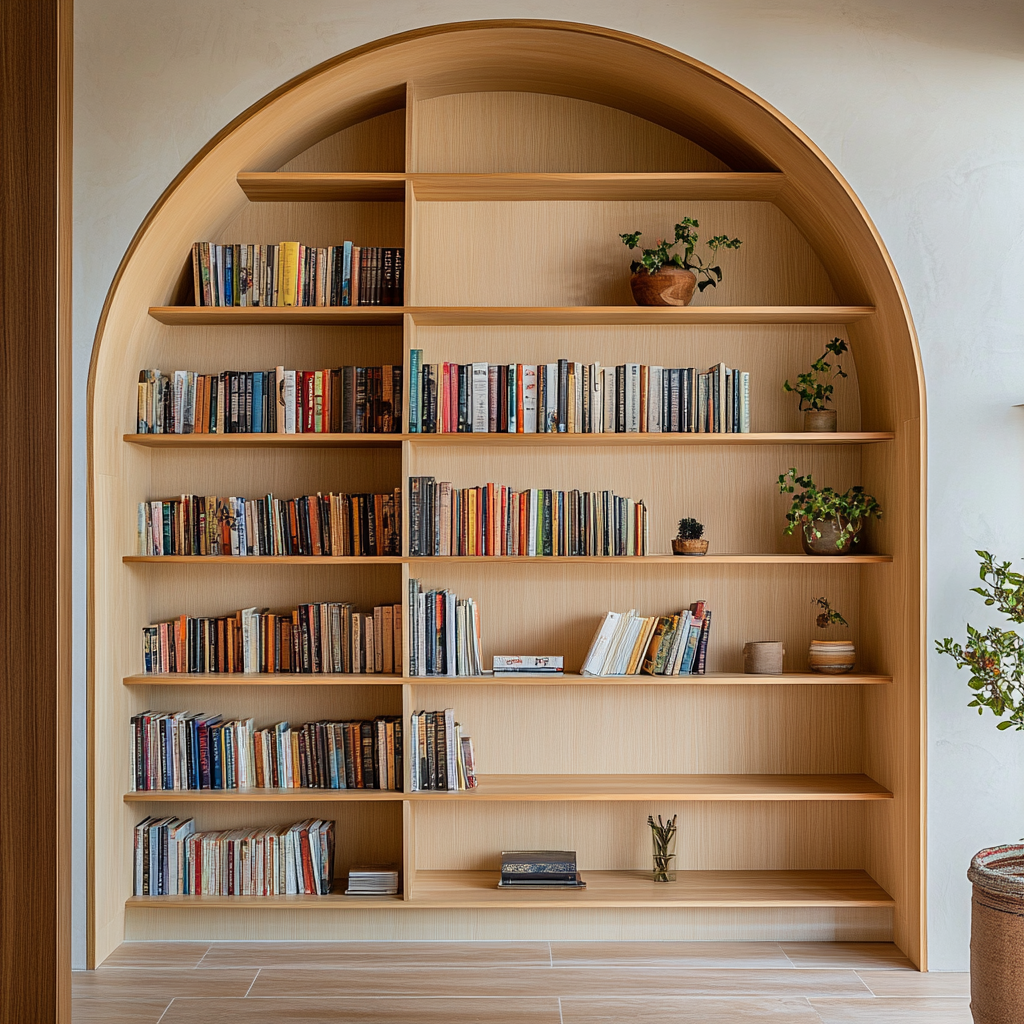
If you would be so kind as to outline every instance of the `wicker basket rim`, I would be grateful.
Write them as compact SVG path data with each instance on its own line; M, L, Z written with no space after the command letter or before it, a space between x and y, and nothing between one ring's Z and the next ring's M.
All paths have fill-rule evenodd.
M1024 844L1008 844L981 850L973 857L968 873L968 879L974 884L984 889L998 893L1024 897Z

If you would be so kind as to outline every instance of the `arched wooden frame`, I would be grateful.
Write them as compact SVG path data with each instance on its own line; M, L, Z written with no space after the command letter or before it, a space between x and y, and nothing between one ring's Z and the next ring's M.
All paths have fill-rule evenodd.
M848 325L860 389L861 417L872 430L895 432L894 441L864 447L860 471L871 490L885 499L888 515L873 535L878 548L892 553L894 564L876 569L869 598L861 600L861 643L872 642L893 686L865 688L861 698L863 770L892 790L895 800L874 812L863 839L863 866L895 898L894 938L918 965L925 967L924 829L925 393L920 357L910 313L892 261L860 201L823 153L787 119L743 87L699 62L651 41L602 28L549 21L489 21L429 27L375 42L326 62L277 89L228 125L186 166L157 202L132 241L111 286L98 327L89 380L89 551L90 869L90 945L92 961L101 960L123 937L126 885L123 837L127 811L121 801L122 771L117 747L126 719L120 681L133 663L135 643L120 635L124 610L131 605L134 584L120 557L132 548L134 529L127 511L138 496L127 481L145 479L146 462L120 438L134 428L132 398L138 367L151 364L155 350L147 307L172 304L179 289L184 257L195 238L215 238L250 202L236 182L240 171L274 171L306 149L344 128L406 105L408 99L471 92L533 92L581 99L632 113L695 141L735 171L778 171L785 177L772 202L809 242L827 272L840 303L874 307L874 313ZM416 170L416 153L409 151L406 170Z

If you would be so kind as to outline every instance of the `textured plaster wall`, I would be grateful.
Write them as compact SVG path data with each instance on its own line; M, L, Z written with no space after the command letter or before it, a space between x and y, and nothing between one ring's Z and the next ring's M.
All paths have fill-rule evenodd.
M279 84L327 58L378 37L434 23L505 17L551 18L604 25L655 39L718 68L775 105L818 144L852 184L881 232L903 281L919 333L928 387L929 441L929 636L961 635L966 617L981 625L980 600L968 594L979 546L1013 557L1023 554L1021 514L1024 411L1010 407L1024 400L1024 7L1014 0L793 0L690 2L595 0L392 0L386 5L337 0L182 0L80 0L76 3L74 356L77 387L74 396L76 500L83 507L86 490L86 379L96 323L109 283L138 223L179 169L225 123ZM975 849L1024 835L1024 740L967 711L964 680L933 654L929 666L929 933L932 969L965 970L968 961L969 891L964 872ZM75 665L75 964L85 965L85 655ZM85 516L77 518L75 581L76 651L86 650Z

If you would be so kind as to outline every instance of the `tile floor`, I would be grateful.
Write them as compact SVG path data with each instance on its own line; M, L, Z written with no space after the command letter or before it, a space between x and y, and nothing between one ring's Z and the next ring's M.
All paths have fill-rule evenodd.
M711 1024L971 1024L967 974L918 974L893 945L884 943L660 942L554 942L244 943L125 943L95 972L75 972L73 983L73 1022L117 1024L291 1024L299 1021L399 1024Z

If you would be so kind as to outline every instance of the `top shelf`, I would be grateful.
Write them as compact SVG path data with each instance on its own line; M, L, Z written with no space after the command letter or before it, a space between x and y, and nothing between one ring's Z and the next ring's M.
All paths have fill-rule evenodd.
M669 173L417 173L239 172L236 181L252 202L330 202L335 201L404 202L407 182L411 183L414 199L424 202L532 201L674 201L678 200L773 201L785 182L783 173L697 172Z
M687 325L848 324L871 317L875 311L871 306L709 306L666 307L618 306L542 307L518 306L447 306L263 307L169 306L150 307L148 314L163 324L179 326L280 325L332 326L401 325L403 315L409 315L419 326L502 326Z

